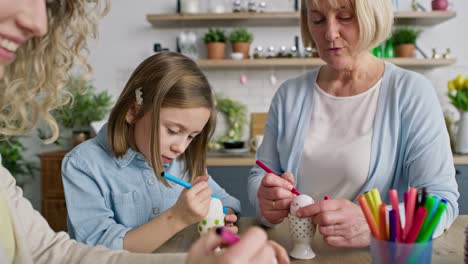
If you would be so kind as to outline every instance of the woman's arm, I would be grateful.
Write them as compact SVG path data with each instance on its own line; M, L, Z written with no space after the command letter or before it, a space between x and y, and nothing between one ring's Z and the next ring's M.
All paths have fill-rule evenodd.
M103 247L90 247L70 239L68 235L63 232L55 233L50 227L44 218L36 211L32 207L29 201L23 197L21 189L17 187L13 178L6 169L0 166L0 195L4 195L6 200L10 207L10 215L15 228L15 238L17 242L17 251L18 261L24 260L27 264L29 259L34 263L40 264L57 263L81 263L85 264L100 263L120 264L129 263L184 263L186 256L185 254L133 254L121 251L113 251Z

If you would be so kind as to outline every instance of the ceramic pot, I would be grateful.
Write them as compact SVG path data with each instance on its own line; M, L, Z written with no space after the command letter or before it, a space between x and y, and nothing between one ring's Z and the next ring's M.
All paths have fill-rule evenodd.
M413 44L401 44L396 46L395 47L395 53L397 57L400 57L413 58L414 56L415 45Z
M431 5L432 6L432 10L439 11L446 11L449 5L449 1L447 0L432 0Z
M226 44L221 42L212 42L207 44L208 50L208 59L222 60L225 59L225 50Z
M242 53L243 55L243 59L249 59L250 57L249 53L250 47L250 43L246 42L240 42L236 43L232 43L232 46L233 52L238 53Z
M456 153L463 154L468 154L468 112L462 111L460 111L460 119L458 123L458 129L455 142L455 149Z

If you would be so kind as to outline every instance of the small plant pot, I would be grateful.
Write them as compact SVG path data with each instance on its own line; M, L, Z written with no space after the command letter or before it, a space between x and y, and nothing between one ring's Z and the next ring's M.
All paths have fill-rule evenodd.
M223 142L223 145L225 149L240 149L244 147L244 142L242 141L226 141L228 142Z
M395 46L395 53L397 57L413 58L414 56L415 45L413 44L402 44Z
M226 44L221 42L212 42L207 44L208 52L208 56L207 54L208 59L218 60L222 60L225 59L225 50Z
M243 55L243 59L248 59L250 58L249 54L250 48L250 43L248 42L238 42L236 43L232 43L232 49L234 53L242 53Z

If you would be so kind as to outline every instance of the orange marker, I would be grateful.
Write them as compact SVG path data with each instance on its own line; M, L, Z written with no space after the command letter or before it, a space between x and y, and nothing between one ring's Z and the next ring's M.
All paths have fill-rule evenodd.
M362 210L370 229L371 233L375 238L380 239L379 232L374 218L370 208L366 201L365 197L363 195L359 195L358 200Z

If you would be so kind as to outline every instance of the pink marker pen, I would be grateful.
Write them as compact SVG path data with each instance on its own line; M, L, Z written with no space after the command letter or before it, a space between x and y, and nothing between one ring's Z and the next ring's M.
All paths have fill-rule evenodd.
M268 173L274 174L281 177L282 176L278 175L272 170L268 167L262 162L260 160L256 160L256 164L258 165L264 170ZM297 189L293 187L291 190L291 192L297 195L300 195L301 194Z
M234 234L228 229L224 227L219 227L215 230L218 235L221 236L223 243L230 245L232 245L238 242L241 239L236 235Z

